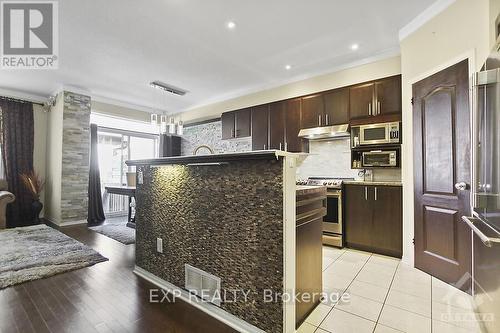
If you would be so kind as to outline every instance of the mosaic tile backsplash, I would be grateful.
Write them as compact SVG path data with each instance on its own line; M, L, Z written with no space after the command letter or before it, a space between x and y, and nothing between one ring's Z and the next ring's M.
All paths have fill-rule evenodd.
M181 141L181 154L185 156L188 155L192 155L195 148L201 145L209 145L216 153L239 152L252 151L251 137L229 140L222 140L222 125L220 120L209 123L186 127ZM200 151L200 154L205 152Z
M280 294L283 289L283 193L282 160L273 159L232 162L228 165L201 167L181 165L169 165L158 167L139 167L144 173L144 184L137 187L136 265L179 287L184 287L185 274L184 264L189 264L221 278L222 292L237 290L251 291L246 302L241 296L233 302L222 302L221 308L234 315L268 332L283 332L283 311L281 302L264 303L263 288ZM156 237L163 238L163 255L156 252Z

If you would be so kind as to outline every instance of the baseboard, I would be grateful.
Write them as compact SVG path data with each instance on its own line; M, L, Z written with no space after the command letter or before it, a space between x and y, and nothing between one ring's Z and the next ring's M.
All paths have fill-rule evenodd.
M61 223L57 223L52 220L48 218L45 217L41 219L43 223L44 223L56 229L61 229L59 228L65 227L79 225L86 225L87 223L87 221L86 220L74 221Z
M78 220L80 221L76 221L64 222L58 225L61 227L71 226L78 225L86 225L88 223L87 220Z
M258 328L214 305L200 300L194 301L192 296L187 291L172 284L137 266L135 266L134 273L162 289L170 292L175 291L177 295L180 295L180 299L199 309L216 319L236 330L240 332L257 333L264 333L266 332Z

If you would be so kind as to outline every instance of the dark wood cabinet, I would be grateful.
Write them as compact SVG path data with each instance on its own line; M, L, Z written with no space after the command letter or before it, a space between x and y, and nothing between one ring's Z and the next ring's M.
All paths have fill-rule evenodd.
M345 185L345 225L347 246L358 249L401 258L402 254L402 188L398 186Z
M372 116L373 112L374 94L374 83L364 83L366 84L357 85L350 88L350 120L355 119L364 118Z
M376 107L377 115L401 114L402 110L401 89L401 76L398 75L380 80L375 82L375 91Z
M222 138L223 140L230 139L234 138L235 128L235 112L227 112L222 114L221 118L222 128Z
M251 108L247 108L236 111L235 112L235 138L249 137L251 134Z
M372 246L378 251L384 253L399 257L402 255L402 188L391 186L376 186L371 189L373 192L373 222L372 226L373 240Z
M251 133L252 137L252 150L265 150L269 148L269 104L257 106L252 108L252 116L251 125L252 129Z
M325 108L323 96L322 94L315 94L317 95L307 96L302 98L302 115L301 128L312 128L316 127L325 126L323 117L324 117Z
M287 101L286 105L285 120L285 134L286 138L285 143L285 149L290 152L301 152L305 151L304 143L303 143L302 139L298 137L299 132L301 128L300 120L301 108L301 99L292 99Z
M341 88L328 92L324 94L325 114L324 120L326 126L345 124L349 123L349 89L345 88Z
M279 102L275 102L270 104L269 109L269 149L284 150L285 140L285 123L286 101L281 101Z
M228 139L239 138L247 137L251 135L251 108L246 108L239 110L223 113L221 117L222 127L222 140Z

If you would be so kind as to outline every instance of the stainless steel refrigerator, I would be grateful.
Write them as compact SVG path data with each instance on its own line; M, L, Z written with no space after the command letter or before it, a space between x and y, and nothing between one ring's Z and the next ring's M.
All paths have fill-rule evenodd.
M473 293L476 310L479 314L479 319L485 332L500 332L500 172L500 54L498 46L487 60L482 71L474 75L473 112L473 183L472 187L473 203L473 217L462 217L472 230L473 247Z

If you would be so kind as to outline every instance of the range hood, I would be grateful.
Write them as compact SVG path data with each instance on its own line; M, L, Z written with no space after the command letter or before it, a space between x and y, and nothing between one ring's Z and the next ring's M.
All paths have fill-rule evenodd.
M312 128L304 129L300 130L299 137L304 138L311 140L323 140L344 138L350 136L349 129L349 124L343 124L341 125L328 126Z

